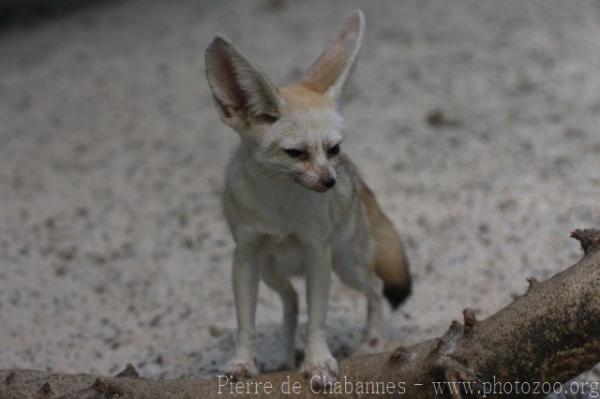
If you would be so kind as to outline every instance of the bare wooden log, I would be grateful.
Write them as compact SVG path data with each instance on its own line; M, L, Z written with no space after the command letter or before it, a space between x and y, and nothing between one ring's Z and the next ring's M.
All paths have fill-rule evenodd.
M564 382L593 367L600 359L600 255L600 230L576 230L572 236L580 241L585 254L582 260L546 281L531 283L526 293L495 314L483 320L477 320L473 311L467 308L463 313L464 324L454 321L442 337L383 354L350 358L341 363L340 381L330 386L331 391L346 396L360 392L380 397L381 393L402 394L407 398L463 397L460 392L435 395L433 381L474 382L480 393L488 388L492 382L538 382ZM231 383L224 377L208 379L155 380L139 378L134 368L129 367L117 377L99 377L85 374L73 375L26 370L0 370L0 398L37 398L41 395L56 398L212 398L250 394L275 398L312 397L310 384L297 372L265 374L249 380Z

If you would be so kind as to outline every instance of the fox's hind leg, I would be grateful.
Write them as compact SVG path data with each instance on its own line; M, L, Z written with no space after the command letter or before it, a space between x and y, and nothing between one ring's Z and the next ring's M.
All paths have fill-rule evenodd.
M363 291L367 298L367 329L365 339L358 351L360 353L378 353L384 350L384 336L383 299L381 294L382 286L382 281L371 272L370 281L367 288Z
M279 294L283 307L283 324L282 329L284 356L280 369L291 369L295 368L295 338L298 321L298 296L289 278L284 274L278 271L273 258L269 256L261 266L261 276L264 282L272 289Z
M381 292L382 288L382 282L374 273L368 265L370 259L363 254L352 251L340 251L334 257L334 269L343 283L363 293L367 299L367 328L363 344L360 347L357 352L362 353L377 353L382 351L384 346L383 333L384 328L383 311L383 305Z

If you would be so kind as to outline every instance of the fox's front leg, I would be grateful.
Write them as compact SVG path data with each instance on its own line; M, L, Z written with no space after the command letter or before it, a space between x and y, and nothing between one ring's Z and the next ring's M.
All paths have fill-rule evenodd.
M232 280L238 327L238 332L235 355L225 366L222 371L233 378L246 378L259 374L256 362L256 354L254 342L255 316L256 312L259 278L255 249L251 244L244 243L237 245L234 254L232 276Z
M331 280L332 266L330 246L322 246L308 245L306 249L306 274L308 317L307 346L304 360L301 369L310 382L318 386L323 386L327 381L337 380L338 366L327 345L325 325Z

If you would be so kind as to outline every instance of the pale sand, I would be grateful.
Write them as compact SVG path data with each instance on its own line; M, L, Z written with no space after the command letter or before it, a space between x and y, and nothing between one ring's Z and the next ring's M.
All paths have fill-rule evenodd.
M229 280L232 245L219 205L223 171L238 137L219 122L204 78L202 53L215 31L226 34L279 84L289 82L314 60L348 12L360 5L368 18L365 43L344 110L348 127L345 147L402 233L412 265L415 293L397 313L387 312L387 337L407 344L441 334L465 307L475 307L483 318L509 303L513 295L523 293L530 275L544 280L580 258L579 244L567 237L574 228L600 227L600 8L593 1L518 1L290 2L278 10L264 2L133 1L87 10L28 29L1 33L0 48L0 368L21 367L77 372L113 373L131 361L144 376L204 376L215 372L232 353L235 319ZM357 346L364 328L364 298L335 281L328 320L331 345L338 352ZM270 368L277 358L278 326L281 308L276 294L261 286L258 315L258 346L262 364ZM439 108L451 122L431 126L426 117ZM302 348L306 316L303 302L298 348ZM295 283L303 296L301 280Z

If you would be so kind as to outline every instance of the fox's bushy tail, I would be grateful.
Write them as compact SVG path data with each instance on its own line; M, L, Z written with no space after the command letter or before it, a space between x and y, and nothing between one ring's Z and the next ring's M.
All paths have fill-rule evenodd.
M401 240L392 223L382 211L378 203L371 190L363 182L360 197L366 209L375 243L375 272L384 282L383 294L394 310L411 294L411 279L409 271L409 264Z

